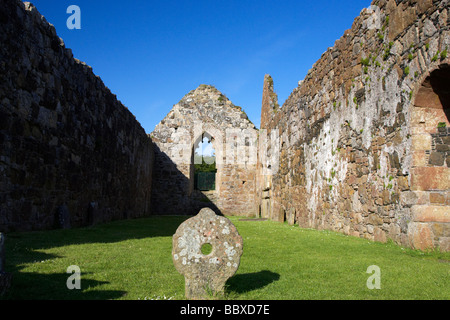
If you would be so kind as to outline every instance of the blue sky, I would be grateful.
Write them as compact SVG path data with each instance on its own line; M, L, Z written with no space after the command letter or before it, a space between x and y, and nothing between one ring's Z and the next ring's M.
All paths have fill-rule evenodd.
M75 57L87 63L126 107L134 114L147 133L151 133L156 125L185 94L203 84L213 85L224 94L236 105L243 107L252 122L259 128L261 107L263 79L265 74L271 74L274 79L274 85L281 105L326 49L334 44L352 24L362 9L370 6L370 0L313 1L289 0L258 1L242 0L148 1L84 0L37 0L33 3L49 22L55 25L58 34L73 52ZM78 5L81 10L81 30L69 30L65 24L70 15L65 12L70 5Z
M196 149L195 148L195 153L196 153L203 156L215 156L215 151L213 147L211 142L209 141L207 137L204 137L199 143Z

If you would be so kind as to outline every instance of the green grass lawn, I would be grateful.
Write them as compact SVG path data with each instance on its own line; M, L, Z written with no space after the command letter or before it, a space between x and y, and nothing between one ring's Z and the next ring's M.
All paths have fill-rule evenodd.
M450 299L450 254L437 252L425 253L403 248L391 243L382 244L333 232L312 230L270 221L241 221L236 217L230 217L244 240L244 251L238 271L227 283L225 299L276 300L337 299ZM171 254L173 234L186 217L152 217L143 219L119 221L87 228L7 234L6 251L6 271L13 273L13 286L4 299L184 299L184 277L177 272L173 264ZM70 265L78 265L81 270L81 290L68 290L65 282L71 274L65 272ZM381 271L381 289L368 290L366 283L371 274L365 272L370 265L377 265Z

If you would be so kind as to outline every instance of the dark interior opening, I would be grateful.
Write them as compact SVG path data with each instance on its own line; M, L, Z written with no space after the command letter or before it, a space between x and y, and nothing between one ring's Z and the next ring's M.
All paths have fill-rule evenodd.
M421 107L436 108L440 109L442 108L448 120L450 119L450 65L444 64L437 69L432 72L425 80L419 90L416 101L415 105Z

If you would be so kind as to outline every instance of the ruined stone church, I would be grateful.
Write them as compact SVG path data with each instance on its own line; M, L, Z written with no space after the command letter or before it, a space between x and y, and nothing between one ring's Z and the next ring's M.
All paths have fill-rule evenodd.
M14 0L0 0L0 197L0 228L2 232L84 226L107 221L156 215L194 215L203 207L209 207L221 214L265 218L303 227L337 231L352 236L383 242L390 240L401 245L422 250L437 248L443 251L450 250L450 62L448 54L450 42L449 0L376 0L355 19L351 29L326 50L280 108L272 76L266 75L262 84L261 129L253 125L241 107L236 106L214 86L203 85L190 92L177 103L151 134L147 134L133 115L92 71L88 65L76 59L58 36L55 29L32 4ZM210 188L199 188L195 149L204 138L214 149L215 164Z

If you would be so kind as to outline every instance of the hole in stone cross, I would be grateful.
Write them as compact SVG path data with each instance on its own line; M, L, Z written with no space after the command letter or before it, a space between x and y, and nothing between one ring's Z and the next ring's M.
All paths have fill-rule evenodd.
M208 243L204 243L206 244L203 244L201 248L201 252L203 255L207 255L211 254L212 250L212 245Z

